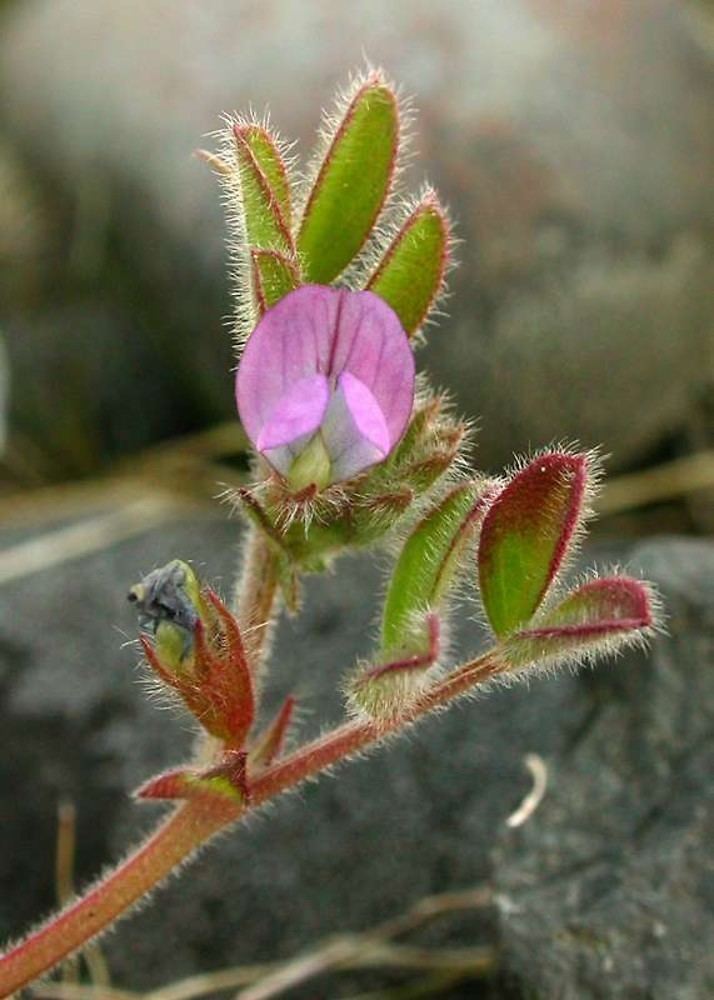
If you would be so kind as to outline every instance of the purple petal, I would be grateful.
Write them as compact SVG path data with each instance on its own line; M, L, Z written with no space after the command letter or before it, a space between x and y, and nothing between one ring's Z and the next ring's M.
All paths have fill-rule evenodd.
M300 379L291 386L279 400L261 429L256 442L257 449L262 452L275 448L291 444L306 435L312 435L321 424L330 398L330 390L327 378L319 374Z
M389 431L380 407L369 388L348 372L344 372L338 379L338 387L333 395L322 425L321 433L331 461L331 482L338 482L352 477L385 458L391 448Z
M412 410L414 394L415 364L413 353L407 337L395 312L376 294L368 291L356 292L341 291L341 305L337 319L337 328L333 349L331 371L338 375L345 371L355 376L370 390L378 404L389 431L390 449L398 442L404 432Z
M356 430L359 434L377 447L386 456L391 446L390 434L382 411L371 390L357 378L346 370L338 379L338 387L334 399L343 398L345 405L351 416Z
M315 285L303 287L287 295L263 316L248 340L239 365L236 382L236 397L240 418L247 435L255 446L262 429L289 388L300 380L320 373L327 374L331 343L334 339L340 293L333 289Z

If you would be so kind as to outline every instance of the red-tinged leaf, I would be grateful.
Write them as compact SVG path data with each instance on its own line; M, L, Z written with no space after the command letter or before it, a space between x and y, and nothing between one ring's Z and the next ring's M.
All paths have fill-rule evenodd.
M216 611L221 624L222 634L230 660L235 666L236 673L240 675L239 682L252 699L252 680L239 626L235 618L212 589L206 588L203 595Z
M450 228L447 216L434 191L428 190L419 201L408 209L407 214L366 287L383 297L397 313L406 332L412 336L421 326L444 289L444 280L449 258Z
M269 163L260 156L267 156L268 145L259 145L256 140L255 126L236 124L233 128L240 186L241 206L248 243L252 246L277 249L288 252L293 249L292 237L284 215L284 208L270 181L268 170L273 168L272 159Z
M425 636L425 645L423 650L411 655L406 655L367 670L363 675L360 684L365 684L386 676L430 667L437 662L439 656L441 635L441 628L439 616L434 613L430 613L425 616L424 626Z
M186 798L186 792L188 785L188 772L184 769L179 769L166 772L151 779L139 787L134 794L136 798L144 799L175 800Z
M374 720L387 721L398 717L412 705L430 681L431 674L430 669L437 664L441 646L441 620L437 613L428 613L423 616L420 629L413 623L411 635L413 640L412 651L404 650L402 655L387 657L379 664L362 665L348 688L349 702L353 710ZM421 631L421 643L416 639Z
M236 126L264 175L277 202L286 227L290 228L292 217L291 192L287 166L279 148L279 141L268 129L255 123Z
M220 624L220 647L214 650L206 640L204 628L198 626L195 639L197 671L200 670L200 683L191 697L193 711L198 710L199 719L206 729L236 748L243 746L255 717L255 700L253 682L239 627L234 617L214 592L207 587L203 592L204 599L215 612Z
M381 212L392 185L398 153L400 127L398 103L394 91L378 70L356 83L342 112L329 128L328 146L319 164L300 223L297 244L304 266L307 281L320 284L330 283L349 265L368 239Z
M194 645L195 651L194 674L195 682L194 686L198 692L205 686L207 680L214 671L220 670L220 662L217 654L212 647L208 640L204 623L199 620L194 629Z
M251 763L256 766L266 767L279 757L284 745L286 736L291 723L296 703L296 699L292 696L287 696L277 715L261 735L250 755Z
M381 634L381 649L390 660L395 650L411 650L413 629L417 623L419 633L423 633L422 622L425 609L444 608L449 594L458 580L469 542L475 547L475 537L486 506L491 484L479 479L458 484L415 525L404 545L394 567L384 603Z
M184 769L179 769L167 772L149 780L134 793L136 798L171 801L201 798L215 798L222 801L226 799L242 802L247 800L239 783L236 782L234 772L223 769L219 767L206 772L200 772Z
M251 252L251 259L256 300L261 315L274 305L290 292L299 287L300 283L300 272L297 262L291 257L274 250L269 250L253 248Z
M484 520L480 538L478 564L480 588L483 604L493 631L498 637L504 637L528 623L539 608L565 562L584 516L589 472L588 455L551 452L539 456L517 473L493 502Z
M179 693L186 706L207 732L233 749L240 749L245 742L255 717L255 700L252 677L238 625L235 619L213 591L205 587L201 594L204 620L198 620L193 630L193 651L190 671L176 675L166 668L150 641L143 635L140 640L150 666L163 681Z
M656 623L656 614L651 588L640 580L616 576L589 581L571 593L557 605L538 614L528 628L518 631L508 638L507 657L512 665L517 667L542 662L570 661L578 662L601 653L614 653L625 646L637 643L650 634Z

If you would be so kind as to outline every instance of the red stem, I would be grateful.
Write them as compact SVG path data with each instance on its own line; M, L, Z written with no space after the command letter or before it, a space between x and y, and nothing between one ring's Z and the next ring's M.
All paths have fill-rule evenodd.
M0 961L0 996L4 997L41 975L108 926L166 877L177 865L239 813L233 804L229 815L222 803L212 800L195 800L179 807L150 837L111 874L8 952Z
M219 831L242 816L247 808L232 801L208 797L189 801L176 810L135 853L131 855L110 875L0 958L0 996L5 997L49 970L123 915L140 899L166 878L179 864L189 858ZM251 784L251 807L258 806L325 769L380 741L390 733L403 729L432 710L460 696L503 669L497 655L493 651L459 668L427 692L403 715L387 722L367 721L350 722L305 745L259 774Z

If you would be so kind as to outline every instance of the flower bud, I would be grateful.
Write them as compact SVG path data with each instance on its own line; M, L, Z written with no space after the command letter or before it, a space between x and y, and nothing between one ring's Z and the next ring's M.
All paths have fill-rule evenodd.
M144 635L140 640L149 666L166 685L178 693L188 708L207 732L223 742L228 749L238 750L243 747L254 718L255 702L252 677L237 621L213 591L208 588L202 589L192 568L182 560L174 560L160 569L155 570L129 591L129 599L138 606L141 625L152 628L155 638L154 644Z

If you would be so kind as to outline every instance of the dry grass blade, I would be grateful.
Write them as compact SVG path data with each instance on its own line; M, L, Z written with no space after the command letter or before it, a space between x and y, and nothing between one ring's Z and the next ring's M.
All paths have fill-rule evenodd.
M298 958L238 994L235 1000L269 1000L282 994L287 990L328 972L377 968L391 968L409 971L444 973L457 978L477 978L492 972L496 963L496 951L489 947L441 949L429 949L416 946L395 944L378 940L368 933L333 940L320 949Z
M55 892L58 904L62 906L71 898L74 888L74 864L76 840L76 810L73 803L68 801L62 801L58 804L57 815L57 832L55 856ZM67 960L62 967L62 983L77 983L79 970L77 956Z
M324 973L335 970L386 967L448 973L459 977L484 975L493 969L497 957L491 948L432 950L391 943L390 939L407 933L440 916L460 911L488 906L493 899L489 889L480 887L462 892L446 893L424 898L405 913L389 920L362 934L346 935L328 941L314 950L294 959L239 994L235 1000L269 1000L288 989Z
M388 920L377 926L370 934L385 938L393 938L409 932L441 916L473 909L481 909L490 906L493 900L492 890L486 886L480 886L471 889L441 893L422 898L406 912Z
M707 450L671 461L665 464L627 475L623 475L608 481L602 495L596 502L597 511L602 514L614 514L638 508L650 504L673 499L708 489L714 489L714 450Z
M106 548L118 542L160 525L186 511L186 505L165 495L141 498L117 510L84 520L79 523L48 532L0 551L0 585Z
M55 858L55 877L57 902L63 906L74 895L74 870L76 846L76 808L72 802L62 800L58 807L58 825ZM110 986L109 970L101 948L98 943L90 943L79 955L65 962L62 967L62 985L74 985L78 983L80 958L84 960L91 982L95 988L100 987L104 989Z
M443 996L444 991L462 982L464 977L457 973L436 973L424 976L420 976L417 982L412 981L401 986L391 986L387 988L353 995L344 1000L421 1000L426 997Z
M327 972L343 969L386 968L416 971L427 975L420 979L419 992L408 992L405 996L426 996L445 985L490 974L496 966L497 956L493 949L486 947L442 949L428 949L418 946L394 944L390 939L408 933L441 916L490 906L493 892L485 886L467 890L450 892L423 898L407 911L378 925L363 934L344 935L321 942L312 950L287 961L268 964L240 966L189 977L144 994L95 985L58 984L46 985L33 991L34 1000L193 1000L223 991L245 987L238 995L239 1000L267 1000Z
M235 989L252 983L275 970L275 964L270 965L247 965L228 968L214 972L193 976L167 985L142 996L140 1000L194 1000L217 992ZM95 996L94 1000L101 1000Z
M49 983L31 989L30 995L33 1000L143 1000L143 996L139 993L106 986L70 984L60 983Z
M287 963L237 995L236 1000L266 1000L279 995L289 989L327 972L343 967L355 957L355 952L359 953L359 944L348 938L340 938L327 943L316 949Z

